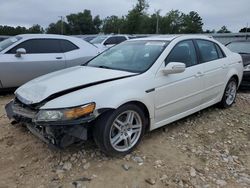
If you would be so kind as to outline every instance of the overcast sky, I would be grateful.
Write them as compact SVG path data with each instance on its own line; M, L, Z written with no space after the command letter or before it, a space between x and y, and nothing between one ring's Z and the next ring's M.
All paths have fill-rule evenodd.
M57 16L65 16L71 13L76 13L87 9L91 10L93 16L100 15L102 19L107 16L114 15L120 16L124 15L136 4L137 0L63 0L0 0L0 25L10 25L15 26L19 25L28 27L34 24L39 24L46 28L51 22L55 22L60 18ZM178 9L185 13L192 11L198 12L203 19L204 25L203 29L218 30L221 26L226 25L228 29L234 32L238 32L240 28L245 27L248 22L250 26L250 0L148 0L150 7L148 12L152 13L156 10L161 9L161 15L165 15L169 11Z

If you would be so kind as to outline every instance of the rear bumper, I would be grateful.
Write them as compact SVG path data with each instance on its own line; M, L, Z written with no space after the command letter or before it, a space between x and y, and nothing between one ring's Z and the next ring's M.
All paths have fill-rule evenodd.
M243 73L243 77L240 87L242 88L246 88L250 89L250 71L246 71Z
M27 117L28 115L25 116L21 113L17 114L14 109L14 102L12 101L6 105L5 108L8 118L15 121L15 122L24 124L33 134L48 144L52 144L60 148L64 148L72 144L77 141L82 140L87 140L89 135L89 132L92 126L91 125L92 120L93 122L94 117L89 117L81 119L75 121L65 122L53 122L53 124L45 123L38 123L40 124L33 122L33 121L31 117Z

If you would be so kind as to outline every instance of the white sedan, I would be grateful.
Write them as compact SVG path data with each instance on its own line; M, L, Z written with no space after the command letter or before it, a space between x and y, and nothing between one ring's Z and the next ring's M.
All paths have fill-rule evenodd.
M100 35L96 37L89 41L91 43L98 47L99 49L103 51L108 49L109 48L110 48L122 42L130 39L130 36L126 35Z
M19 86L39 76L55 71L85 63L89 60L94 57L98 54L100 50L93 45L79 38L59 35L37 34L26 34L22 35L19 35L12 37L0 42L0 90L18 87Z
M140 141L146 131L150 131L163 126L215 104L219 103L223 107L230 107L235 101L237 89L241 82L243 71L242 59L239 55L228 50L225 46L206 36L189 36L178 36L137 39L127 41L108 50L95 58L85 65L67 69L40 77L20 87L15 93L16 98L6 106L6 111L9 118L27 125L29 130L46 142L61 147L65 147L78 140L85 140L92 134L94 139L101 150L110 155L123 155L132 151Z

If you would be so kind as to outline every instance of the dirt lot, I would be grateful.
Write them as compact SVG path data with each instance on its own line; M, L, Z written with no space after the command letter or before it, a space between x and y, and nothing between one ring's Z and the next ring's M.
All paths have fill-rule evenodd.
M4 105L13 97L12 95L0 96L0 188L29 187L44 188L51 187L60 188L75 187L79 188L84 187L98 188L102 187L115 188L174 187L250 187L250 93L239 93L236 104L231 108L224 110L213 107L209 108L177 122L147 134L137 149L137 150L123 158L109 158L103 155L96 147L93 142L75 145L68 149L61 151L51 149L45 144L31 134L23 127L19 125L11 125L4 112Z

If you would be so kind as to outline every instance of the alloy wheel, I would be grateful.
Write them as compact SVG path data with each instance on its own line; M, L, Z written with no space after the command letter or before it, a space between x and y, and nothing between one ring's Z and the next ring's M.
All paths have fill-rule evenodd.
M116 119L113 122L110 131L110 142L112 147L116 150L120 152L128 151L130 149L137 143L140 137L142 130L142 120L139 114L136 112L132 110L128 110L118 115Z
M231 81L228 85L225 93L226 99L226 100L227 105L232 105L233 101L234 102L236 95L237 89L237 85L235 81Z

